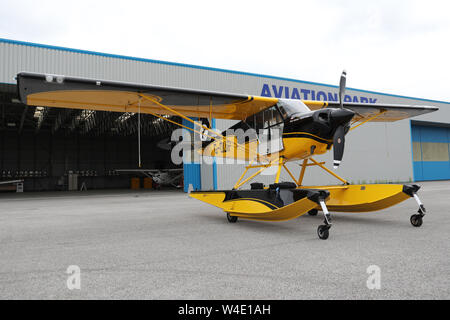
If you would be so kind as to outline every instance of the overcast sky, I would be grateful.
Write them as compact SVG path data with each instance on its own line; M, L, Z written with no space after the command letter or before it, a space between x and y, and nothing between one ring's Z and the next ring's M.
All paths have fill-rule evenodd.
M438 100L450 101L450 1L416 1L412 0L402 1L352 1L302 1L266 0L188 1L106 1L100 0L46 1L2 0L0 15L0 37L5 38L117 54L250 72L331 84L337 84L342 68L347 70L349 87Z

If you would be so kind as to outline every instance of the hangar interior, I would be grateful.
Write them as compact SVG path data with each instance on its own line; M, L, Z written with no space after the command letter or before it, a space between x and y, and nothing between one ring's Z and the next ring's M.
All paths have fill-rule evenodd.
M78 178L78 185L90 189L130 188L130 174L118 173L116 169L138 169L139 160L138 145L138 118L136 114L54 108L31 107L21 104L18 99L16 86L3 84L0 95L1 117L0 154L1 180L23 179L25 191L68 190L69 174L76 174ZM150 115L141 114L140 124L141 162L142 167L148 169L164 169L175 168L170 159L170 151L158 147L158 143L171 134L176 125L159 119ZM179 121L176 116L173 121Z

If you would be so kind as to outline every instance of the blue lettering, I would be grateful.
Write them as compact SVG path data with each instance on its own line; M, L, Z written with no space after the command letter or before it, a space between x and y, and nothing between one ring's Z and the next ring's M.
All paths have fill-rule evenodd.
M264 83L262 87L261 96L266 97L273 97L280 98L284 95L285 98L289 99L302 99L302 94L304 100L336 101L335 102L339 101L338 94L339 93L335 93L323 91L317 91L310 89L303 89L294 87L271 85L273 92L273 96L269 84ZM368 103L372 104L377 102L377 98L370 98L362 96L344 95L344 102L363 103Z
M263 84L262 93L261 91L261 96L266 97L271 97L271 93L268 85L267 84Z
M317 94L317 100L325 101L327 100L327 96L325 92L321 91L320 90Z
M277 92L277 87L276 85L272 85L272 87L274 94L276 98L281 98L283 89L283 86L280 86Z
M292 93L291 99L300 99L300 96L297 88L293 88Z
M305 101L306 100L308 100L308 95L310 92L310 90L304 89L299 90L302 92L300 93L303 93Z
M333 93L328 92L328 101L338 101L338 94L336 93L333 94Z

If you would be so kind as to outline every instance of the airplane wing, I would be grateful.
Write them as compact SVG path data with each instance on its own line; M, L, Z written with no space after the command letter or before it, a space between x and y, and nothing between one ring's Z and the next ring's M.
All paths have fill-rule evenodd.
M7 181L0 181L0 185L5 184L11 184L20 183L24 181L22 180L11 180Z
M155 174L156 174L160 171L157 170L141 169L116 169L115 171L119 173L128 174L141 174L144 176L151 177L153 178Z
M153 176L155 174L164 172L177 173L183 173L183 168L175 168L171 169L115 169L116 172L123 173L139 173L148 174Z
M168 87L80 78L22 72L17 75L17 80L20 98L22 102L28 105L93 110L123 112L138 112L140 100L140 113L146 113L164 115L172 115L175 114L160 105L166 106L189 117L228 119L243 120L251 115L276 104L279 99L273 98L205 91ZM144 95L152 100L140 98L140 95Z
M177 173L171 176L170 177L166 183L170 184L174 184L174 182L179 181L183 175L183 173L181 172L179 173Z
M344 102L342 106L355 112L354 120L361 121L375 117L370 121L377 122L391 122L417 116L438 110L439 108L431 106L420 106L408 105L386 104L350 103ZM311 110L317 110L323 108L339 108L340 106L339 102L312 101L302 100Z
M120 82L22 72L17 75L18 88L21 101L27 105L120 112L138 112L139 100L140 100L140 113L146 113L164 115L173 115L174 113L162 107L164 105L186 116L193 117L244 120L249 116L274 105L278 103L279 99L268 97L253 96L187 89ZM390 122L412 117L439 110L435 107L423 106L380 104L349 103L344 102L344 107L357 113L354 118L357 122L369 119L383 112L371 121ZM339 108L339 102L301 100L312 110L329 107ZM139 95L144 95L152 100L142 99Z
M179 172L183 172L184 169L182 168L175 168L171 169L160 169L160 171L165 172L174 172L172 173Z

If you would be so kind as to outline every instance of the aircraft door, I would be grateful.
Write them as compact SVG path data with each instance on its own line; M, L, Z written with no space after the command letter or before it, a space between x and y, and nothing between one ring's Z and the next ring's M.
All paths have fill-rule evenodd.
M261 155L272 154L280 151L284 148L282 140L283 124L284 126L283 119L276 106L274 106L263 111L256 115L256 121L260 128L258 131L259 146L258 151Z

